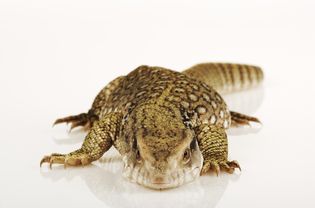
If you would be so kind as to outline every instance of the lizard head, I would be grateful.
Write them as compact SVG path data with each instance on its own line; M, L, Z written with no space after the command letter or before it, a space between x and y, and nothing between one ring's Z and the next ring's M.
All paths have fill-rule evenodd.
M202 167L203 158L193 131L185 126L181 117L180 110L167 106L162 106L155 104L145 104L134 109L131 114L126 124L126 132L125 136L130 147L129 153L123 157L125 165L124 172L124 176L132 181L150 188L157 189L173 188L193 180L200 175L200 171Z

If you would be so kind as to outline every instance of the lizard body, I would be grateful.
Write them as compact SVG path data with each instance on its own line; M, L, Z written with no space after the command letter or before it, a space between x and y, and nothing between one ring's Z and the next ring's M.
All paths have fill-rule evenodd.
M160 67L141 66L125 76L118 77L106 86L96 97L90 110L86 113L59 119L55 123L71 122L73 128L81 125L90 130L81 148L68 154L52 154L43 158L41 164L45 162L52 164L57 163L76 166L88 164L98 159L113 145L122 156L125 165L123 173L124 177L147 187L158 189L171 188L193 180L202 173L213 170L218 174L221 169L231 173L237 168L241 168L236 161L228 161L228 145L225 130L231 126L247 125L250 121L259 122L256 118L229 111L223 99L218 92L224 93L248 88L257 85L263 78L261 68L247 65L212 63L198 64L181 73Z

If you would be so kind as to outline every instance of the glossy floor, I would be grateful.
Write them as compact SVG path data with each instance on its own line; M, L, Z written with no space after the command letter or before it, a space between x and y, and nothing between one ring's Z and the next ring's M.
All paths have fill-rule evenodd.
M155 1L95 1L91 2L65 0L49 1L34 1L0 0L0 126L1 130L0 145L0 207L77 207L219 207L315 207L314 195L315 183L314 149L315 143L314 130L315 104L314 63L315 33L314 18L314 2L305 0L297 1L272 0L258 1L246 0L232 1ZM86 133L77 130L69 134L65 125L50 127L56 118L86 111L97 93L105 84L116 77L127 73L141 64L156 65L181 70L199 62L219 60L255 64L263 67L265 74L264 86L256 89L224 96L231 109L256 116L263 122L263 128L233 129L229 131L229 157L239 161L243 171L230 175L222 173L217 177L213 174L203 176L191 183L178 188L162 191L150 190L124 180L121 175L122 165L118 154L113 150L105 154L101 160L83 168L65 168L55 165L51 171L45 164L41 169L38 164L42 156L54 152L68 152L80 147Z

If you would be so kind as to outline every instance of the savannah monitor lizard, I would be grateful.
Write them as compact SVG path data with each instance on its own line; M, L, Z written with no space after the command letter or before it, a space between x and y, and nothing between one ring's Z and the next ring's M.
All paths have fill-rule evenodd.
M214 170L218 175L221 170L233 174L234 168L241 168L236 160L228 161L228 144L226 131L229 127L247 125L251 122L260 122L257 118L230 111L219 93L228 93L254 87L263 81L263 73L259 67L248 65L221 63L202 63L194 66L180 73L160 67L140 66L127 75L116 78L103 88L96 97L91 108L88 112L55 120L55 124L64 123L71 123L71 129L80 126L89 131L80 149L66 154L54 153L48 156L44 156L40 163L49 163L50 167L56 163L68 166L81 166L86 165L98 159L113 146L118 150L124 163L123 176L131 181L153 189L162 189L175 187L194 180L202 173Z

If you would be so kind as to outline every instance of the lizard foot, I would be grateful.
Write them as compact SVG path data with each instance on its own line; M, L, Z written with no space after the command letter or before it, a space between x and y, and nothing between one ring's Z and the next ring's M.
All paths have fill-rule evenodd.
M66 167L67 166L83 166L88 164L91 162L90 158L87 154L78 152L74 152L76 153L64 154L54 153L49 156L44 156L42 160L40 161L40 165L41 167L43 163L49 163L49 166L51 170L53 164L62 164Z
M62 123L71 123L71 127L69 131L79 126L83 126L87 130L91 128L94 121L98 119L98 116L96 115L90 110L88 113L82 113L77 115L71 116L66 117L62 118L56 120L53 125L54 125Z
M204 164L201 173L204 174L209 171L212 170L214 170L217 176L218 176L221 171L222 170L223 170L231 174L234 172L235 168L239 168L237 169L241 170L241 168L238 162L234 160L232 161L222 162L212 161L208 161L204 162Z
M261 125L261 123L258 118L253 117L242 114L235 112L231 111L231 124L233 127L246 126L251 126L251 124L257 123Z

